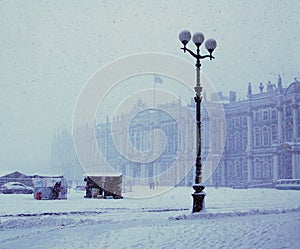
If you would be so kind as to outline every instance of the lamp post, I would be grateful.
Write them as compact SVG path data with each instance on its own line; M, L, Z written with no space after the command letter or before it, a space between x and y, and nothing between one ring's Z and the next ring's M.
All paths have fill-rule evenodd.
M216 41L213 39L206 39L205 46L209 54L205 55L200 55L200 47L204 40L204 35L200 32L195 33L192 38L193 41L196 46L196 53L187 48L186 47L191 38L191 33L187 30L183 30L179 35L179 39L182 43L184 47L180 49L182 49L184 53L187 51L196 59L196 85L194 88L196 96L194 98L196 105L196 124L197 128L196 135L196 144L197 148L195 177L193 188L196 191L192 194L193 198L193 206L192 211L193 213L198 212L204 210L204 204L205 192L203 191L205 187L202 181L202 175L201 152L201 107L202 97L201 95L202 91L202 87L200 81L200 69L201 65L200 60L206 58L215 59L212 54L217 45Z

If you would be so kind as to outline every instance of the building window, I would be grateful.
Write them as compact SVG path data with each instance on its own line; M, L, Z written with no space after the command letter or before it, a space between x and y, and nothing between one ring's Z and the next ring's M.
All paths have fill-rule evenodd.
M285 137L286 141L291 141L292 139L292 124L291 122L287 122L285 126Z
M138 130L136 134L136 139L135 148L139 151L141 150L141 146L140 148L141 142L140 144L141 140L140 133Z
M232 151L233 149L233 143L232 134L229 134L228 138L227 142L228 140L227 145L228 151Z
M264 111L263 114L263 121L267 121L269 119L268 116L268 111Z
M261 179L262 174L261 163L258 159L257 159L254 164L254 171L253 173L254 179L258 180Z
M247 180L248 176L248 165L247 160L244 160L242 161L243 165L243 175L244 181Z
M235 132L234 135L234 149L237 151L239 151L241 147L240 138L240 136L239 132Z
M287 150L283 150L281 155L280 156L279 176L279 178L291 179L292 177L292 156L291 152Z
M271 177L271 166L268 160L266 159L265 159L262 165L262 178L265 179L270 179Z
M290 106L287 106L286 109L286 116L291 116L292 115L292 111Z
M229 117L226 123L226 124L229 130L231 127L231 119Z
M240 122L239 118L236 118L235 121L235 127L238 128L239 128L240 124Z
M260 147L261 143L261 133L260 128L256 127L258 128L255 128L255 147Z
M263 130L263 146L269 146L269 131L267 127L264 127Z
M167 125L165 124L163 124L162 127L163 132L166 133L167 131Z
M255 118L254 120L257 124L259 121L259 112L256 112L255 114Z
M232 180L233 178L234 180L234 161L232 160L228 160L227 163L226 167L227 171L228 178Z
M239 160L235 160L234 163L234 176L235 180L238 180L242 178L242 166Z
M277 140L277 128L274 124L271 128L272 138L272 143L275 143Z
M178 137L179 136L175 135L173 137L173 146L174 144L173 149L173 153L176 154L178 150Z
M247 117L243 117L243 126L247 126Z
M247 141L248 143L247 139L248 141L247 136L247 132L245 131L243 131L242 136L242 150L246 150L247 146Z
M172 150L171 145L172 142L169 136L167 139L166 147L165 150L167 154L170 154L171 152L171 148Z
M276 110L272 110L271 116L272 120L276 120L277 118L277 114Z

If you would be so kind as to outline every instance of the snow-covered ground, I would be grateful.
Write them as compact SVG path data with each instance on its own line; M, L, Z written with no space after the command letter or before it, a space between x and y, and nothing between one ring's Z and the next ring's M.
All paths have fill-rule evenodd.
M163 186L152 190L142 186L134 188L134 192L125 193L126 198L119 200L83 199L84 192L71 191L67 200L47 200L40 201L34 200L32 195L8 195L0 194L0 248L273 248L300 248L300 238L298 234L300 229L300 191L281 191L273 189L241 189L219 188L206 188L206 212L198 214L191 214L192 197L191 199L192 188L182 187L175 188L162 194ZM143 198L130 198L130 196L139 196L142 192L146 196L153 195L153 197Z

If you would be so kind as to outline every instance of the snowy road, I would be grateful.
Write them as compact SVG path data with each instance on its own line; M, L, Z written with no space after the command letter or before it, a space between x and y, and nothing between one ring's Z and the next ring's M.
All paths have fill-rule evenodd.
M34 201L31 196L21 195L0 195L1 205L0 220L0 248L119 248L258 248L300 248L300 239L298 233L300 229L300 191L282 191L266 189L255 189L241 190L208 188L206 201L207 213L203 218L190 214L191 197L189 188L176 188L166 194L151 198L143 199L103 200L87 200L82 198L82 193L71 193L67 201Z

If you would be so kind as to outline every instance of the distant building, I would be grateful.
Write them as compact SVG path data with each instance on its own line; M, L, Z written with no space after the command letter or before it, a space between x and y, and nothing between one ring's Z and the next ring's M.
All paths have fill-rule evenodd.
M205 96L202 111L202 161L205 162L208 153L223 154L212 176L206 181L206 185L229 186L241 184L270 184L276 180L284 178L300 178L300 112L299 108L300 96L300 82L295 79L287 88L283 88L280 75L277 84L267 83L265 92L262 82L259 86L256 93L252 92L252 84L248 83L247 99L237 100L235 92L231 91L228 98L220 92L207 101ZM102 123L96 126L96 138L100 148L87 148L87 155L85 161L93 165L96 153L92 151L100 150L106 161L118 172L133 179L135 184L146 184L150 179L162 185L191 185L193 181L195 158L188 153L195 147L195 128L191 128L195 121L186 114L191 111L195 113L195 106L193 102L187 106L182 105L181 101L167 104L164 108L180 115L179 123L175 121L173 117L166 112L148 109L146 105L139 101L132 111L137 113L132 121L128 132L122 128L125 121L132 117L132 113L124 114ZM124 144L128 159L119 153L116 149L112 134L116 135L120 139L127 139L127 134L133 147L140 152L150 150L149 135L154 129L159 129L164 132L166 139L166 146L158 159L150 162L141 163L130 160L130 155L134 155L131 147ZM53 145L53 165L59 169L69 168L74 170L73 164L76 160L74 152L66 152L74 150L71 143L71 135L65 136L59 135ZM217 102L222 103L226 118L226 122L216 116L210 117L206 111L210 108L215 108ZM220 138L215 132L226 133L225 149L222 148ZM187 150L178 158L182 144ZM171 167L175 160L179 160L180 167ZM160 141L151 141L155 149ZM72 160L67 160L68 153L72 153ZM217 119L212 128L212 119ZM186 128L180 130L178 126ZM84 138L83 127L81 133ZM183 133L185 140L181 140ZM62 155L59 159L60 152Z
M24 184L28 186L33 186L32 177L24 174L18 171L14 171L16 172L11 172L0 176L0 186L1 186L9 182L19 182Z
M68 180L82 180L84 172L79 162L78 161L76 153L74 147L72 135L68 131L64 130L63 131L59 131L55 133L52 143L51 148L51 160L50 164L52 169L52 172L58 175L62 175Z
M300 123L299 114L300 90L300 82L296 80L286 88L282 87L281 77L279 75L277 86L268 81L267 89L264 93L262 84L260 84L260 92L256 94L252 94L251 84L249 84L247 98L248 99L224 104L224 108L227 122L226 131L227 136L224 154L221 162L213 177L213 182L222 185L228 186L240 183L256 184L263 183L270 183L275 180L287 178L300 178L300 132L299 127Z
M161 155L155 160L148 162L134 162L120 154L115 147L115 142L112 136L111 126L113 128L113 132L116 136L126 140L127 132L123 127L123 123L128 122L128 119L132 117L131 113L122 116L115 119L111 122L107 119L106 123L97 125L97 139L101 152L108 162L117 172L121 172L123 175L133 179L134 184L147 184L151 181L163 185L172 185L176 184L182 180L185 185L190 184L192 175L190 169L190 165L193 161L193 158L186 156L179 159L180 167L176 167L177 163L175 161L182 142L178 125L174 118L169 114L159 109L148 109L146 105L139 101L132 111L136 114L130 123L129 136L130 142L137 151L141 152L145 152L143 159L147 160L147 151L151 149L149 144L152 144L154 153L158 151L160 147L161 141L157 139L151 138L150 134L156 129L162 130L166 137L165 146ZM180 116L181 121L192 122L194 121L187 119L187 112L188 106L183 106L179 103L170 103L163 107L170 112ZM135 156L138 152L135 151L129 146L124 143L124 150L129 157ZM188 146L192 147L194 139L194 129L188 130L186 136L192 141ZM185 179L181 176L191 175Z

